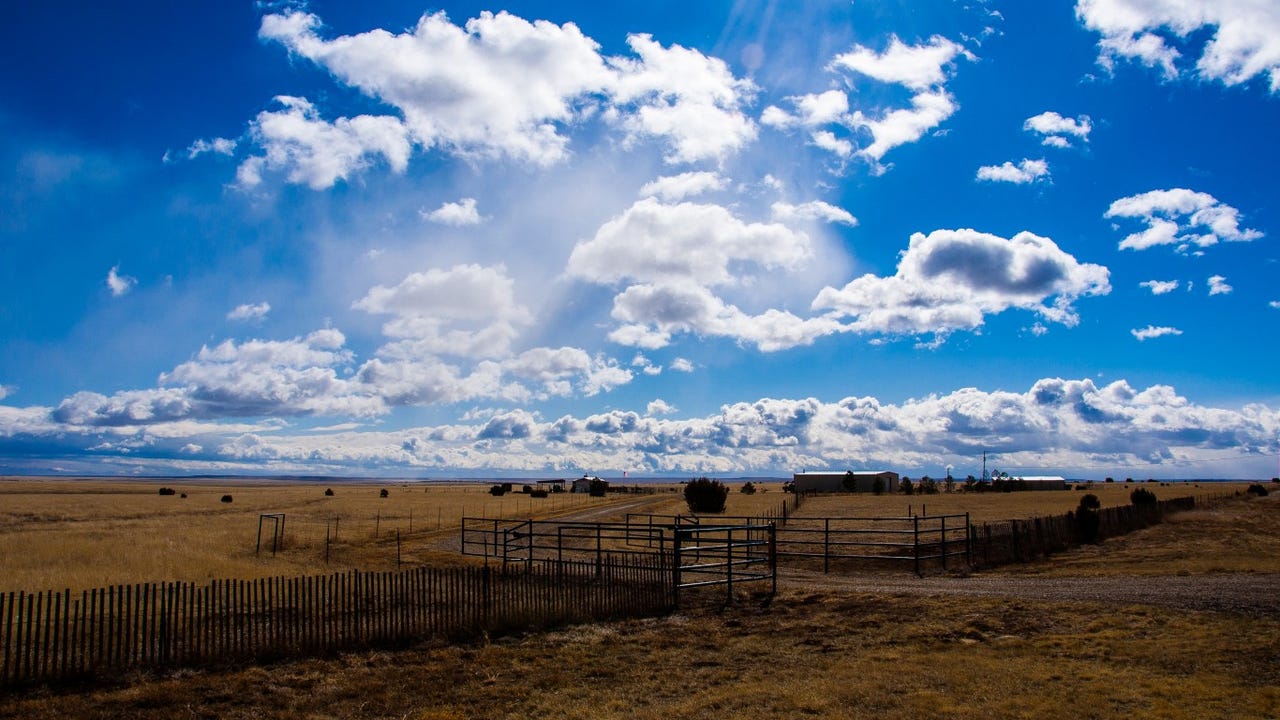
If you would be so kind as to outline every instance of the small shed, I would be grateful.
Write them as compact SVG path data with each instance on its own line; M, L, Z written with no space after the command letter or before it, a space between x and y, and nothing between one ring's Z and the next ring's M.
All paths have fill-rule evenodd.
M874 484L877 478L884 482L884 492L889 493L898 492L900 477L896 472L882 470L878 471L861 470L857 471L841 471L802 472L793 474L793 490L798 493L847 492L846 479L851 477L856 492L873 492Z

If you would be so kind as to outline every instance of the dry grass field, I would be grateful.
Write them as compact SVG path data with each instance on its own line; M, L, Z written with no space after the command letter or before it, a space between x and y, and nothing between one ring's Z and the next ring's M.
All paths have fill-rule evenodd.
M610 494L603 499L565 492L538 499L517 491L500 497L489 495L489 483L295 482L240 480L199 481L0 478L0 590L79 590L125 583L269 577L334 572L348 569L379 570L397 566L396 533L401 535L401 560L412 563L453 564L465 559L439 548L458 535L461 517L540 519L588 515L595 521L623 521L628 511L668 514L687 512L677 486L664 486L657 495ZM776 483L753 495L741 494L736 483L727 503L727 514L751 515L779 508L786 497ZM284 549L271 556L269 521L263 531L264 550L256 553L259 519L263 513L285 513ZM159 496L160 487L173 488L179 495ZM232 503L220 502L224 495L232 495ZM326 562L326 534L330 539Z
M966 493L960 492L905 496L898 494L875 495L868 493L815 495L806 499L801 511L806 515L826 517L881 516L905 516L912 514L948 515L969 513L972 522L978 523L1056 515L1075 509L1085 492L1096 495L1104 507L1128 504L1130 493L1136 488L1146 488L1162 500L1188 496L1198 496L1243 491L1248 483L1093 483L1084 490L1050 491L1031 491L1004 493Z
M1280 717L1280 618L1276 613L1206 611L1103 597L1092 601L1030 599L1026 596L962 597L850 588L820 580L783 586L771 604L744 597L736 608L697 607L663 618L581 626L460 646L429 644L400 652L368 652L268 665L133 676L118 685L28 692L0 699L0 718L527 718L886 718L1273 718ZM1161 577L1223 577L1224 571L1271 579L1280 569L1280 495L1226 500L1210 510L1174 515L1168 523L1037 563L974 577L1028 580L1097 576L1119 583L1161 583ZM256 528L256 512L270 504L237 487L235 506L245 494L245 518ZM127 519L105 521L84 510L98 534L131 528ZM360 508L378 508L377 486L340 487L338 493L361 492L373 498ZM252 567L252 537L229 534L248 556L236 560ZM216 506L221 488L208 488L212 500L201 509L217 518L230 511ZM1032 499L1074 500L1074 493L1022 493ZM294 488L301 508L323 487ZM459 491L457 502L479 500L484 488ZM749 501L781 501L781 493L770 492ZM804 505L807 513L819 512L826 499ZM168 520L172 529L182 527L182 515ZM882 498L905 508L905 497ZM677 496L663 502L679 510ZM1172 489L1155 487L1162 499Z

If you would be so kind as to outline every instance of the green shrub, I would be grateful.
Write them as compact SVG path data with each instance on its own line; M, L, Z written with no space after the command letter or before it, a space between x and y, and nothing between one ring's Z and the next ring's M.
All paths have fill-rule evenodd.
M489 490L490 494L496 497L501 496L505 494L507 490L503 485L499 484L494 484Z
M882 477L878 476L874 478L872 485L872 491L874 495L880 495L884 493L885 489L885 482Z
M740 492L743 494L751 495L756 493L757 490L755 486L752 482L748 481L740 488Z
M171 496L176 495L176 491L174 489L166 487L160 487L158 493L159 495L164 496Z
M384 498L388 497L389 495L389 491L385 488L384 488L380 490L379 497Z
M684 488L684 497L690 511L696 513L718 513L724 511L728 492L727 486L717 480L713 480L706 477L700 477L687 483Z
M331 488L327 488L324 493L324 495L329 497L334 496L334 492Z
M1249 494L1261 497L1270 494L1266 487L1259 483L1251 483L1246 491Z
M913 495L915 487L909 477L903 477L900 482L899 491L905 495Z
M592 480L589 484L588 491L589 496L594 497L603 497L607 494L609 485L608 482L597 478Z

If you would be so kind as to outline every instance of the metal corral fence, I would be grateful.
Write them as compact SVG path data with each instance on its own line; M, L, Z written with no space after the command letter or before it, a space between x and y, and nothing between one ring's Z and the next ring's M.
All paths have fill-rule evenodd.
M919 575L925 566L939 566L944 570L961 563L968 565L971 559L969 514L927 515L896 517L850 517L792 518L788 526L779 530L779 555L788 558L823 561L823 572L830 572L832 562L851 561L882 563L899 566L908 565Z
M757 518L718 517L712 524L696 517L659 516L660 522L629 515L626 523L600 523L464 518L462 522L461 549L463 553L501 561L504 565L546 560L562 561L571 558L597 562L608 553L626 556L671 558L673 605L679 605L681 590L716 585L725 585L727 599L732 602L734 586L753 581L770 581L770 594L776 591L777 530L775 523L760 523Z
M735 584L765 581L769 583L768 596L777 595L777 530L775 522L769 524L676 526L673 531L672 553L673 581L673 606L680 606L682 591L719 586L725 587L725 604L732 604Z
M777 554L781 559L822 560L824 572L830 572L832 562L856 561L895 565L908 564L918 574L927 566L939 565L944 571L958 562L970 563L970 524L968 514L891 517L798 517L790 514L785 525L777 525ZM697 526L703 523L744 525L757 522L755 517L662 515L630 514L626 517L632 543L662 547L665 539L655 541L655 528Z
M463 517L461 524L461 552L466 555L497 559L506 563L536 560L599 559L608 553L649 556L655 552L661 554L671 551L672 525L633 526L628 523L567 522Z
M669 612L673 600L672 573L668 558L606 555L597 562L530 562L518 567L424 568L378 573L354 572L324 576L183 583L152 583L116 586L82 592L0 592L0 688L117 673L126 669L195 666L239 660L303 656L346 649L399 646L434 637L459 639L510 630Z

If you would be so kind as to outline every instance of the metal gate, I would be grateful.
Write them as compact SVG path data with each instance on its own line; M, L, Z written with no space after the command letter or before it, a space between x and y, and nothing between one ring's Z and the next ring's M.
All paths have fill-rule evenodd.
M761 525L678 525L673 528L673 604L678 608L682 590L720 585L725 587L726 604L732 604L734 586L750 582L769 582L769 596L776 594L777 584L777 559L776 526L773 522Z

